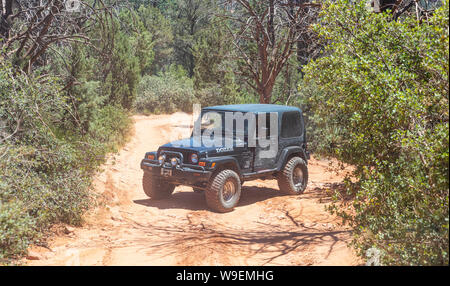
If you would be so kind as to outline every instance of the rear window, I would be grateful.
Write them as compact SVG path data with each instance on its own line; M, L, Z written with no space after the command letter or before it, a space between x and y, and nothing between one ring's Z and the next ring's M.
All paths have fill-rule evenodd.
M285 112L282 117L281 137L286 138L297 137L301 136L302 132L303 132L301 123L300 118L300 112L296 111L292 111L290 112Z

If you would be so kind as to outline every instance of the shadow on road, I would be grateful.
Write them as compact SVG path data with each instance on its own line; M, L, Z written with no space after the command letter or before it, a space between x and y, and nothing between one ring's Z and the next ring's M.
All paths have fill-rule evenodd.
M132 201L137 204L143 205L149 207L155 207L159 209L184 209L196 211L199 210L206 210L207 208L203 193L196 193L192 191L188 191L186 192L176 192L170 197L166 199L158 200L146 199L136 200Z
M176 221L166 221L163 226L145 225L139 226L147 234L143 239L148 236L161 238L159 243L146 245L145 251L153 254L180 256L181 252L185 264L192 265L203 265L206 259L212 255L216 257L222 257L226 262L229 257L239 257L245 259L255 259L257 265L277 264L276 260L295 252L294 260L299 261L303 260L302 264L310 265L315 263L315 259L326 260L332 252L337 243L348 239L352 231L346 230L333 230L329 231L317 228L296 227L281 225L274 223L261 223L248 229L237 229L205 221L201 224L202 228L197 226ZM315 258L309 261L308 257L312 249L320 245L325 247L320 254L315 253ZM174 250L173 245L178 245ZM230 264L236 264L232 260ZM140 244L142 240L135 243ZM171 248L173 251L166 251Z
M208 210L203 193L196 193L192 191L182 191L180 192L176 192L169 198L162 200L143 199L139 200L134 200L134 203L150 207L155 207L161 209L182 209L198 211L199 210ZM276 197L280 197L284 195L277 189L265 187L249 186L243 186L242 189L241 197L237 206L240 207L250 205ZM319 186L309 186L303 194L297 197L300 199L318 199L320 203L328 203L332 201L332 195L337 191L341 192L346 186L342 183L326 183Z
M133 201L134 203L150 207L155 207L159 209L184 209L197 211L198 210L207 210L208 208L203 193L196 193L192 191L184 191L180 192L176 192L169 198L161 200L143 199ZM237 207L240 207L253 204L257 202L264 201L268 199L282 195L278 190L266 187L244 186L242 188L241 197Z
M220 216L213 219L198 213L183 217L167 219L163 218L158 225L150 225L140 224L136 226L147 234L143 239L148 236L160 238L159 243L147 245L145 250L154 254L179 256L181 263L188 265L202 265L209 262L204 262L213 257L225 265L229 263L230 265L244 263L247 259L256 265L268 265L281 263L311 265L327 260L339 242L348 241L351 234L350 230L337 227L329 228L320 223L314 224L302 224L301 213L297 214L294 220L295 225L285 222L288 220L279 220L279 217L261 219L255 218L254 222L243 228L238 226L220 223ZM183 191L174 193L170 199L155 201L150 199L134 200L136 204L163 209L208 210L203 194L184 189ZM273 188L252 186L243 186L240 203L237 208L282 196L278 189ZM331 198L331 192L342 187L340 184L326 184L311 184L303 195L299 195L298 199L309 199L327 201ZM173 245L178 245L172 252L166 251ZM227 260L234 257L243 260ZM287 211L285 216L290 216ZM315 251L320 248L320 252Z

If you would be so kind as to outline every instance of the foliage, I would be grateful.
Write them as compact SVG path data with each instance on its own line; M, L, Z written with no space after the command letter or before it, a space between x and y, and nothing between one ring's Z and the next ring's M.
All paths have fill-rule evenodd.
M172 45L174 37L170 20L165 17L164 16L159 9L151 6L147 6L141 5L136 11L142 26L141 25L140 30L146 32L151 36L152 50L154 57L151 65L148 70L141 69L141 74L156 74L165 66L170 65L172 59L173 49Z
M169 10L169 14L172 19L178 19L172 22L172 26L174 31L174 41L173 43L175 64L182 65L188 73L189 77L192 77L194 73L195 62L193 50L198 33L210 25L210 15L212 12L215 2L210 0L179 0L175 2L176 6Z
M43 236L51 224L59 222L79 225L82 221L82 216L93 200L89 192L90 179L97 166L102 163L106 152L112 151L117 144L122 144L130 123L127 113L120 108L109 106L94 111L89 124L92 128L88 134L82 134L81 129L67 123L67 117L74 113L69 98L60 92L61 86L57 84L58 78L49 77L44 80L38 73L27 75L19 72L5 63L0 64L0 120L1 124L0 135L0 167L3 171L0 176L0 260L14 258L25 253L30 243L44 243Z
M331 209L347 220L355 229L354 243L363 257L368 248L375 247L382 251L384 264L448 264L448 1L429 19L427 14L405 13L395 21L387 14L375 14L366 8L366 1L339 0L326 2L318 20L319 3L315 1L293 8L281 1L236 1L227 4L214 0L132 0L128 1L87 1L79 14L60 9L64 1L19 1L21 12L7 7L0 12L12 25L0 25L0 169L0 259L18 257L26 252L29 243L45 243L43 235L52 223L61 222L79 224L92 201L89 189L91 176L106 154L125 142L130 121L129 112L157 113L190 112L194 102L205 106L236 103L273 102L301 106L306 116L310 149L354 165L357 183L348 182L348 194L355 198L352 212L345 211L336 204ZM300 67L323 48L321 57L307 65L304 79ZM310 23L317 23L313 32Z
M106 79L103 86L104 94L108 94L110 102L119 104L124 108L130 108L132 105L136 96L136 89L139 79L140 70L139 69L139 62L133 51L130 39L125 32L118 30L114 35L113 49L111 52L111 58L107 65L107 72L103 75ZM148 67L148 59L141 59L143 63L144 67Z
M295 99L298 98L298 85L301 79L300 64L296 57L291 57L285 65L284 69L280 73L275 82L272 93L272 103L280 103L288 105L295 105Z
M358 179L356 183L348 182L348 193L354 197L353 211L339 208L338 203L331 208L354 227L354 244L359 250L359 254L364 257L368 248L375 247L381 251L383 264L427 265L434 264L448 264L449 186L448 65L449 61L448 14L448 1L427 21L420 23L413 17L406 17L400 21L392 21L390 14L373 14L366 8L366 1L352 2L352 9L348 9L348 1L339 0L326 2L315 29L326 46L322 57L309 64L306 69L305 84L302 93L311 95L306 101L314 115L311 119L318 130L316 134L316 147L318 151L355 166L354 176Z
M180 110L187 112L191 111L194 100L194 94L193 81L187 77L186 73L182 67L178 66L172 66L169 71L163 72L156 76L144 76L138 86L138 97L136 98L135 107L138 112L163 113L171 113Z
M53 20L48 34L39 19L38 24L42 32L29 35L46 43L33 54L32 64L28 64L14 56L21 42L0 41L1 54L0 73L0 166L4 171L0 176L0 259L16 258L25 253L30 243L45 243L45 233L53 223L81 224L84 213L92 202L89 190L91 176L106 154L125 142L130 121L128 111L135 107L139 112L173 112L178 110L191 111L192 103L199 102L206 105L236 102L251 98L246 92L246 99L237 95L240 87L235 78L232 66L225 56L225 48L218 49L224 39L224 26L216 27L210 20L211 2L174 0L170 1L130 1L133 6L119 5L113 1L104 1L98 10L84 9L81 14L83 21L77 22L77 13L57 12L65 17ZM42 6L46 12L63 2L59 1L53 3L30 3ZM74 28L78 33L61 30L57 23ZM22 32L15 25L8 28L13 36ZM24 7L32 14L37 11L34 6ZM31 38L26 48L34 43Z
M194 78L194 86L197 91L197 97L202 105L217 105L235 102L238 95L238 88L233 70L233 63L227 57L231 43L223 25L219 22L206 28L199 32L193 50L193 54L195 59Z
M288 2L279 0L261 1L250 1L238 0L231 3L232 9L224 9L223 16L228 19L228 31L235 48L235 56L240 76L259 96L259 103L273 103L280 100L280 96L273 98L273 90L279 79L280 74L284 71L290 74L287 63L298 47L297 57L303 61L310 57L304 53L309 44L310 25L317 16L317 10L320 4L315 2L301 3ZM291 77L287 74L286 79Z
M132 22L133 29L127 28L130 24L121 25L126 28L128 35L134 33L132 29L139 31L138 38L147 30L152 39L151 43L154 56L152 66L146 69L140 68L142 79L137 90L138 94L138 99L134 105L139 112L172 112L180 109L181 103L188 103L192 105L193 100L204 105L215 105L253 101L254 93L248 93L246 83L235 76L236 65L230 58L231 52L229 48L232 44L226 30L223 20L215 16L218 11L214 1L196 1L176 0L174 1L155 1L151 5L138 1L132 2L139 8L134 12L121 12L124 16L121 22L126 23ZM178 86L183 86L185 79L175 82L173 88L168 80L160 78L174 66L181 67L187 72L186 76L194 83L193 88L189 87L184 91L186 98L179 102L182 90L176 91ZM146 88L149 84L162 88L151 92ZM139 63L143 62L141 55L136 54ZM154 100L164 97L163 93L170 97L156 101ZM167 103L167 107L163 106L162 102ZM184 110L191 109L184 106ZM142 94L145 90L146 94Z

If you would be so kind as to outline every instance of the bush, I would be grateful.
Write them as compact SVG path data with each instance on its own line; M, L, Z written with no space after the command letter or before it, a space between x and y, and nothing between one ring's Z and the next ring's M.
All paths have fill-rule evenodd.
M255 96L243 93L239 94L233 77L231 73L225 73L221 83L206 83L194 88L193 79L188 77L184 69L180 66L171 65L168 70L157 75L147 75L142 78L138 86L137 95L134 107L139 113L151 113L155 114L172 113L177 111L192 112L192 107L194 103L198 103L204 106L208 106L255 102Z
M106 106L98 110L92 110L92 119L89 123L89 132L85 134L71 123L69 116L73 113L66 97L59 91L62 87L57 84L57 78L50 78L42 82L38 82L39 74L25 75L2 63L0 67L0 167L2 171L0 175L0 259L14 259L25 253L29 243L44 243L43 236L52 224L60 222L77 225L82 222L82 215L90 206L92 199L89 190L92 175L98 165L104 161L105 154L117 145L123 143L130 122L126 112L120 107Z
M323 154L335 157L356 167L354 175L358 180L355 184L348 183L348 193L354 197L353 210L349 212L335 204L330 210L335 211L353 226L355 238L353 244L364 258L368 249L374 247L381 251L383 264L419 265L448 264L449 238L449 188L448 63L448 26L448 0L443 1L443 6L426 22L419 23L414 16L393 22L390 14L376 14L367 9L365 1L356 1L350 10L348 0L328 1L324 6L316 29L325 46L324 55L306 67L305 86L311 90L302 92L311 96L306 100L311 109L310 117L316 129L316 148Z
M139 83L135 105L136 111L144 113L170 113L181 110L181 111L188 112L192 111L192 106L195 100L193 84L192 80L186 76L185 72L179 69L177 70L172 67L169 71L163 72L156 76L144 76Z
M24 205L19 202L4 202L0 201L0 243L2 251L0 253L0 262L10 257L16 257L25 254L31 240L35 237L36 233L34 225L34 219L27 213L23 211Z
M89 135L91 139L104 145L108 151L115 151L117 147L123 145L126 141L129 127L132 122L127 111L119 106L114 106L108 105L98 110L97 110L95 115L89 126Z

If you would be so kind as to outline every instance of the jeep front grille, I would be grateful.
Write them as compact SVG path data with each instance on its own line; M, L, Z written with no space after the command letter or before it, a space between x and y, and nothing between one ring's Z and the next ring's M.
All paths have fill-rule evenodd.
M168 148L163 148L165 149L161 149L158 153L158 156L163 153L166 155L166 162L170 162L170 158L171 159L175 157L181 159L179 155L172 153L169 152L174 152L181 153L183 157L183 163L186 164L191 164L190 159L190 155L195 152L191 152L184 150ZM167 153L165 152L163 151L167 151Z

